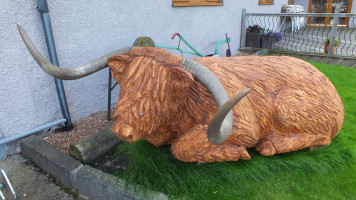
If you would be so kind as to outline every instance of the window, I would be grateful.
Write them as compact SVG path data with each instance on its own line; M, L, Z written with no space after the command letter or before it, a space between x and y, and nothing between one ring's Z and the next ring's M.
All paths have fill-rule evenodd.
M224 5L222 0L172 0L172 5L176 7L191 6L220 6Z

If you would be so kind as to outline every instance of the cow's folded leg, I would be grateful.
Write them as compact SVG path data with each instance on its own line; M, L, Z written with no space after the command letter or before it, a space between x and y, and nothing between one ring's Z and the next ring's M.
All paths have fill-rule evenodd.
M260 152L263 155L267 156L271 156L277 154L288 152L299 150L304 148L329 144L331 141L330 137L323 135L300 134L296 134L290 133L291 134L279 133L275 133L277 134L272 134L261 140L257 146L256 145L256 150Z
M179 138L173 143L171 147L171 151L175 158L187 162L196 162L203 163L207 162L226 161L236 161L240 159L248 160L250 157L245 147L230 143L227 141L220 145L215 145L208 141L206 133L206 127L202 126L196 126Z

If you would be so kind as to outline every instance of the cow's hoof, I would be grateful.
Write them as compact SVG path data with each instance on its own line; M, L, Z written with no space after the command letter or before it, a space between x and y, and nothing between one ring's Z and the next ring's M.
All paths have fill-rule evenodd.
M272 142L266 139L262 140L256 147L256 150L260 152L262 155L267 156L271 156L276 154L277 152L277 151Z
M316 150L318 147L316 146L311 146L313 147L308 147L304 149L304 151L309 152Z
M240 151L240 159L247 160L251 159L251 157L247 151L246 148L241 148Z

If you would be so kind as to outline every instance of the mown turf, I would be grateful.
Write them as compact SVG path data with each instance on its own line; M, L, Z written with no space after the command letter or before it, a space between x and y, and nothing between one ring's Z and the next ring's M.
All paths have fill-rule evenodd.
M356 199L356 111L356 69L343 67L311 62L315 66L327 76L335 85L343 101L345 108L345 118L343 128L339 134L330 145L321 147L312 152L298 151L270 157L265 157L250 149L251 160L244 161L202 164L186 163L177 160L169 153L169 146L156 147L144 141L133 144L124 143L118 147L118 152L124 152L130 161L128 168L120 177L124 179L129 183L137 183L148 189L152 189L165 193L173 199L268 199Z

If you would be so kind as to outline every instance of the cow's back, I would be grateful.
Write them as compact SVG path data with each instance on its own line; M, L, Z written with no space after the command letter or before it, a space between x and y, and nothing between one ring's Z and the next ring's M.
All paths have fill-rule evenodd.
M196 60L204 65L208 68L217 76L224 86L230 97L236 94L244 88L251 88L252 92L234 108L234 128L232 134L238 135L239 140L247 146L254 146L260 139L273 132L298 129L300 134L313 134L323 129L323 132L333 137L339 132L342 126L344 112L341 100L333 84L318 70L310 64L302 60L290 57L260 56L239 56L241 57L219 58L196 58Z

